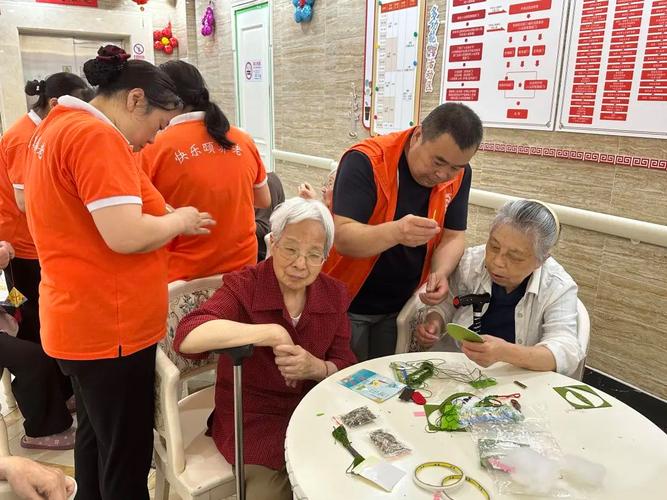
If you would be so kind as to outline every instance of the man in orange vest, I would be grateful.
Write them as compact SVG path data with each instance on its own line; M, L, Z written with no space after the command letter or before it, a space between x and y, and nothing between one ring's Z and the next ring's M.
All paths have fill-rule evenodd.
M448 280L464 251L468 201L472 175L469 163L482 141L483 127L479 117L467 106L456 103L445 103L436 108L417 126L401 132L370 138L352 147L342 156L334 189L333 208L335 227L335 248L331 251L324 269L328 274L345 282L352 298L349 313L352 326L352 347L359 360L394 354L396 341L396 317L405 303L419 286L428 282L421 299L428 304L441 303L448 295Z

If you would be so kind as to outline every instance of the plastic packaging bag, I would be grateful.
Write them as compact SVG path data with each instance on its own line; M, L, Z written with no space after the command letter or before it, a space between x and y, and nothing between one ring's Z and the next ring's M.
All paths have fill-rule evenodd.
M481 465L488 470L493 479L497 491L503 495L532 495L556 498L571 498L575 492L572 486L562 479L561 466L563 452L542 418L528 418L522 421L510 423L478 423L468 428L478 449Z
M367 406L362 406L347 413L339 416L339 420L349 429L354 429L374 422L377 417Z
M388 458L394 458L411 453L412 450L405 445L400 441L390 432L384 429L377 429L370 432L369 435L371 441L375 447L379 450L383 457Z

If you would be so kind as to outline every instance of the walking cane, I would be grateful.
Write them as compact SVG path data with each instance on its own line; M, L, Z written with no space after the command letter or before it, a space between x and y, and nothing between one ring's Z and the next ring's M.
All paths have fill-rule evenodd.
M251 344L227 349L215 350L215 353L228 355L232 359L234 366L233 372L234 388L234 408L235 430L235 464L236 496L237 500L245 500L244 454L243 429L242 383L242 364L244 359L248 358L252 355L254 346Z
M491 296L487 293L482 294L472 294L454 297L453 303L454 307L458 309L459 307L471 305L473 306L473 323L471 330L478 334L481 334L481 322L482 312L484 304L489 303Z

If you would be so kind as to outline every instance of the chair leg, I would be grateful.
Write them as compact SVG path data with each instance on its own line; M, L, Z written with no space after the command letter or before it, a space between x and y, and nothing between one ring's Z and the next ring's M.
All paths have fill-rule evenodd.
M163 464L160 460L156 460L155 487L155 500L169 500L170 490L170 486L166 478L165 470L164 472L163 468Z
M8 405L8 409L12 410L16 409L17 405L16 401L13 394L11 386L11 376L10 372L6 369L4 369L1 377L2 381L2 389L5 395L5 399Z

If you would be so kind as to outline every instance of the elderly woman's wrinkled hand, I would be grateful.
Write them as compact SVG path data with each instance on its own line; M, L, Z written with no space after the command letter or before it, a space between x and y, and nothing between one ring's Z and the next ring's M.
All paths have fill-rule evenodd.
M487 367L499 361L503 360L507 347L513 345L503 339L489 335L480 335L484 339L484 343L463 341L462 344L462 351L467 357L482 367Z
M426 318L424 322L419 324L415 330L415 334L417 341L421 347L428 348L432 347L440 337L440 333L442 329L442 320L437 313L430 313Z
M10 260L14 258L15 256L14 250L11 244L5 241L0 241L0 269L5 269L8 265Z
M316 357L299 345L281 345L274 348L275 362L279 370L285 379L288 386L294 387L296 381L303 380L315 379L322 371L326 369L323 361Z

